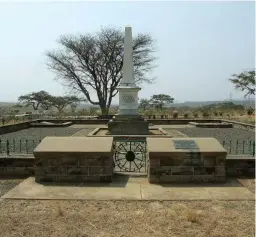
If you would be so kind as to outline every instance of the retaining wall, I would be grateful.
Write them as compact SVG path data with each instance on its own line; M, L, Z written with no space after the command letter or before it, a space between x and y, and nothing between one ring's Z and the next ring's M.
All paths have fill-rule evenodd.
M226 173L228 177L255 177L255 158L253 157L242 157L238 158L232 157L234 158L227 159L226 162L227 167L226 168Z
M38 127L38 123L42 121L56 123L64 123L69 122L73 124L95 124L100 125L98 124L106 125L109 121L109 119L46 119L42 120L38 119L39 120L34 120L10 125L0 126L0 135L32 127L33 127L35 122L36 123ZM231 123L237 127L244 127L255 130L255 126L250 124L241 123L236 121L211 119L149 119L147 120L150 124L157 125L186 125L190 123L188 122L209 123L211 122L218 123L224 122ZM51 127L64 126L60 124L61 125L51 125ZM49 127L49 125L41 125L44 127Z
M30 127L30 123L32 122L36 122L37 120L33 121L30 121L24 122L8 125L0 126L0 135L8 133L13 132L20 130L29 128Z
M35 160L34 157L21 157L15 156L17 157L0 158L0 176L3 177L24 177L33 176L34 174L34 164Z
M58 154L58 157L61 156L61 159L56 159L55 155L49 154L47 158L44 153L40 158L37 154L35 165L35 174L36 182L111 182L113 173L113 160L112 156L100 156L94 155L85 157L85 154L71 153L63 153L62 155Z
M21 176L34 176L35 165L35 160L34 156L30 156L24 157L16 155L18 156L0 157L0 176L16 177ZM243 177L255 177L255 157L249 157L247 158L239 156L234 156L231 158L228 156L226 160L226 177L237 177L235 178ZM109 161L107 168L110 172L110 165L113 172L113 167L112 158L108 160L104 160L106 166ZM88 176L92 170L92 168L88 172ZM94 162L96 161L92 161L92 163Z

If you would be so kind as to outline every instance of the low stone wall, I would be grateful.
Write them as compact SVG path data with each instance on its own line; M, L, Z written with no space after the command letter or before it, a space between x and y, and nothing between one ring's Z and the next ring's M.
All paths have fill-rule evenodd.
M211 123L207 122L209 123L195 122L190 122L188 123L196 127L207 128L232 128L233 126L233 124L231 123Z
M227 120L223 119L222 122L231 123L236 127L247 128L253 130L255 130L255 125L246 123L238 122L239 121Z
M40 183L45 182L69 183L72 182L111 182L113 173L113 155L108 156L92 155L88 155L76 153L59 153L57 154L47 154L37 155L36 159L35 168L35 180Z
M9 177L22 177L33 176L34 174L34 161L35 161L34 157L21 157L15 156L17 157L12 157L0 158L0 176Z
M226 150L221 145L216 139L212 138L147 138L148 158L148 179L150 183L186 183L191 182L195 183L200 182L225 182L226 178L225 162L227 154Z
M15 155L17 156L12 156L0 158L0 176L8 177L10 178L21 177L34 176L35 170L35 161L34 156L21 156ZM239 178L240 177L255 177L255 161L254 157L235 156L231 157L228 156L226 160L226 176L229 177ZM148 167L148 172L156 172L159 167L161 167L161 162L159 165L159 159L152 159ZM101 160L96 162L103 162L105 169L107 168L111 173L113 170L113 164L109 157L109 160ZM163 172L165 168L168 172L171 172L171 166L165 166L161 168ZM83 162L73 160L71 163L76 167L77 164L82 164ZM181 181L180 177L175 177L171 178L179 182ZM97 161L94 159L91 161L89 161L89 164L93 164ZM92 172L92 168L88 170L88 174ZM195 171L194 167L191 171ZM192 179L191 174L189 179ZM81 169L85 167L80 166ZM46 161L43 162L48 164ZM71 172L71 169L68 171ZM52 160L48 161L51 162ZM152 170L149 169L152 168ZM79 169L76 170L79 171Z
M45 121L43 122L59 123L72 122L74 124L107 124L109 121L109 119L46 119L42 120L38 120L38 122L42 122Z
M223 120L205 119L147 119L148 122L153 124L156 125L165 125L169 124L178 125L185 125L190 123L188 122L193 122L208 123L212 122L217 123L221 123L222 121ZM106 124L108 123L110 119L46 119L42 120L38 120L39 122L42 121L57 123L71 122L74 124Z
M46 121L41 121L43 122L34 122L30 123L30 125L28 126L33 127L47 127L45 128L52 127L67 127L73 124L73 123L69 121L70 122L59 123L53 122L55 123L50 124L52 123L48 124L46 123L42 123Z
M210 182L225 182L226 178L225 165L221 164L214 166L192 166L178 165L176 166L171 158L167 156L157 156L149 158L149 166L148 179L150 183L187 183L192 182L194 183L201 182L205 183Z
M188 122L193 122L208 123L213 122L215 123L219 123L223 122L221 120L207 119L147 119L148 122L153 124L156 125L186 125L190 123Z
M33 120L35 121L30 121L24 122L8 125L0 126L0 135L12 132L14 132L19 130L26 129L30 127L30 123L32 122L36 122L38 120Z
M92 137L45 137L37 147L34 152L35 160L35 180L40 183L45 182L69 183L74 182L111 182L113 173L113 137L102 137L98 138Z
M228 177L238 177L255 177L255 159L254 157L248 158L245 157L235 158L236 157L228 159L226 161L227 166L226 167L226 172Z

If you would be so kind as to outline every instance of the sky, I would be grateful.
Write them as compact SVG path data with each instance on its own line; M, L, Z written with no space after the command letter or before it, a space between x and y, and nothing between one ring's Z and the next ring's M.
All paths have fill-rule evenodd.
M46 65L47 59L44 52L58 48L57 39L64 34L83 34L96 32L100 30L101 26L111 26L123 28L127 25L132 25L133 35L140 33L150 33L156 41L157 50L156 55L158 59L155 63L159 66L152 71L152 76L156 76L156 82L152 85L142 85L142 89L139 93L139 98L149 98L154 94L168 94L175 98L175 102L192 101L205 101L230 99L230 94L233 99L242 99L244 94L235 90L233 84L227 80L232 74L255 68L255 2L231 2L215 1L211 2L159 1L151 2L142 1L84 2L68 2L8 3L0 2L0 27L1 31L0 44L0 102L14 102L21 95L36 91L44 90L54 95L62 95L68 91L55 79L55 74L48 69ZM118 101L117 96L113 102Z

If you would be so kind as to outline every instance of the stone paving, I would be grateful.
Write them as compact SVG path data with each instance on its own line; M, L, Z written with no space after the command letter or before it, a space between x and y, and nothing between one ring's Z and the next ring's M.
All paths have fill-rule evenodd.
M163 185L149 184L147 178L141 177L116 176L113 182L109 184L103 184L71 185L44 185L36 183L34 178L32 177L25 180L20 184L4 195L0 198L15 199L53 199L88 200L254 200L254 194L246 188L242 186L235 180L230 180L225 184L177 185Z

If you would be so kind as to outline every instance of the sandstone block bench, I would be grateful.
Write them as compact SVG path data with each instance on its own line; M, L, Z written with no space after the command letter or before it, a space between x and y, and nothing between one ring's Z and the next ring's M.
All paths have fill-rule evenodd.
M35 163L35 181L41 183L47 182L66 183L74 182L72 183L96 182L111 182L113 173L113 150L112 148L113 138L111 137L45 137L34 151Z
M150 183L177 183L200 182L225 182L226 178L226 170L225 168L227 152L215 138L154 138L147 138L148 154L148 179Z

